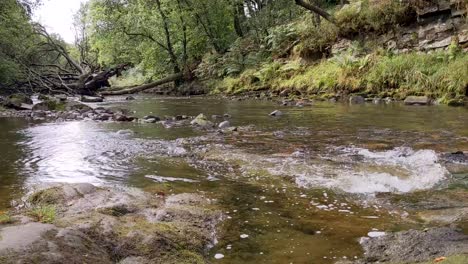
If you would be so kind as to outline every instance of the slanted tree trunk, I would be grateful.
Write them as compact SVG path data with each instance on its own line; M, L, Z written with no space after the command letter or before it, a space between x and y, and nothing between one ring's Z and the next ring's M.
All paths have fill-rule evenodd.
M154 82L139 86L126 88L121 90L111 91L107 91L101 92L101 95L119 95L132 94L144 91L150 89L154 88L160 85L172 82L182 81L184 78L184 74L182 73L176 73Z
M332 15L327 12L323 9L316 5L311 3L306 0L295 0L295 3L300 6L308 10L317 14L325 19L330 22L334 24L335 24L335 21Z

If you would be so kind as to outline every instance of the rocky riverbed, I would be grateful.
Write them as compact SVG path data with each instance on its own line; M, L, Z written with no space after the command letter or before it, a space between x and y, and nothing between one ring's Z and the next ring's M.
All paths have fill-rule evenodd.
M10 113L24 113L25 118L0 118L3 130L0 147L6 155L0 157L0 196L22 185L29 192L16 201L8 214L1 213L1 260L6 263L26 262L59 263L66 259L79 263L83 254L88 262L113 263L431 263L437 260L443 263L466 263L466 223L468 219L466 194L468 166L468 132L463 108L412 106L400 104L324 104L301 101L276 102L257 100L238 101L203 98L193 99L136 97L132 100L121 99L102 103L90 103L83 110L15 110ZM116 121L114 115L136 116L133 121ZM100 120L104 114L113 115L108 120ZM46 117L33 116L42 111L46 112ZM59 118L63 114L72 114L71 118ZM57 181L86 183L44 183Z

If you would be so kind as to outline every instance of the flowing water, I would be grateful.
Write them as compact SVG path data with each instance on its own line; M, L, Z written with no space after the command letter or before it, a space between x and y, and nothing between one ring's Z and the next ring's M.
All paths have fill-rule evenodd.
M218 201L217 206L224 212L225 220L220 228L218 243L209 251L210 257L220 252L225 258L212 261L218 263L332 263L338 260L358 258L362 254L358 240L370 232L387 232L427 226L417 217L436 211L468 207L468 164L447 165L441 158L442 153L468 150L468 109L443 107L410 107L397 104L387 105L354 105L318 103L310 107L281 107L269 101L232 101L208 98L185 99L142 97L128 103L118 97L100 105L113 108L128 108L140 117L151 114L159 116L192 115L203 113L208 116L231 114L230 123L239 127L239 132L222 134L215 131L196 130L188 126L175 126L168 128L160 124L136 124L100 123L89 121L50 123L28 121L20 119L0 119L0 207L7 209L11 200L18 197L32 184L47 182L87 182L99 185L123 185L139 187L151 192L165 193L196 192ZM273 118L267 114L276 109L282 109L284 116ZM129 129L135 133L130 135L121 131Z

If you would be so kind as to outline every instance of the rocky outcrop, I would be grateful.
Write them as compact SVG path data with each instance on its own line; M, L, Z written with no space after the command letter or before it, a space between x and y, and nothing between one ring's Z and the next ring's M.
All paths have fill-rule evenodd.
M370 238L365 238L361 239L361 244L365 252L364 259L355 263L417 263L425 261L431 261L442 256L449 256L459 254L468 254L468 236L459 230L447 227L429 229L424 231L412 230L388 234L380 237Z
M99 188L89 184L53 184L46 187L40 187L26 195L18 204L19 212L15 217L19 222L10 226L0 226L0 259L2 263L185 263L184 260L191 259L193 263L205 263L206 250L215 242L216 225L221 219L221 213L207 208L209 201L201 196L193 194L184 194L165 197L164 195L153 195L133 188ZM38 208L47 208L54 211L55 218L47 223L38 223L42 220L31 215Z
M421 1L420 5L416 7L416 11L418 18L418 23L410 27L403 28L395 32L393 32L382 37L382 40L388 48L395 49L404 52L415 50L422 51L428 51L432 50L445 49L453 43L457 44L463 48L468 48L468 25L465 17L467 12L466 3L461 0L441 0L437 1Z

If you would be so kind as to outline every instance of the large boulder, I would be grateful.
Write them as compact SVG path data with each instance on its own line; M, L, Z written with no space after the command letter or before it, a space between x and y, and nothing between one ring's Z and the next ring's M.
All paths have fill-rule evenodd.
M431 103L431 99L429 97L425 96L409 96L404 100L404 104L407 105L428 105Z
M3 105L3 106L7 108L11 108L17 110L31 110L33 102L32 100L29 96L22 94L14 94L9 96L4 100Z

